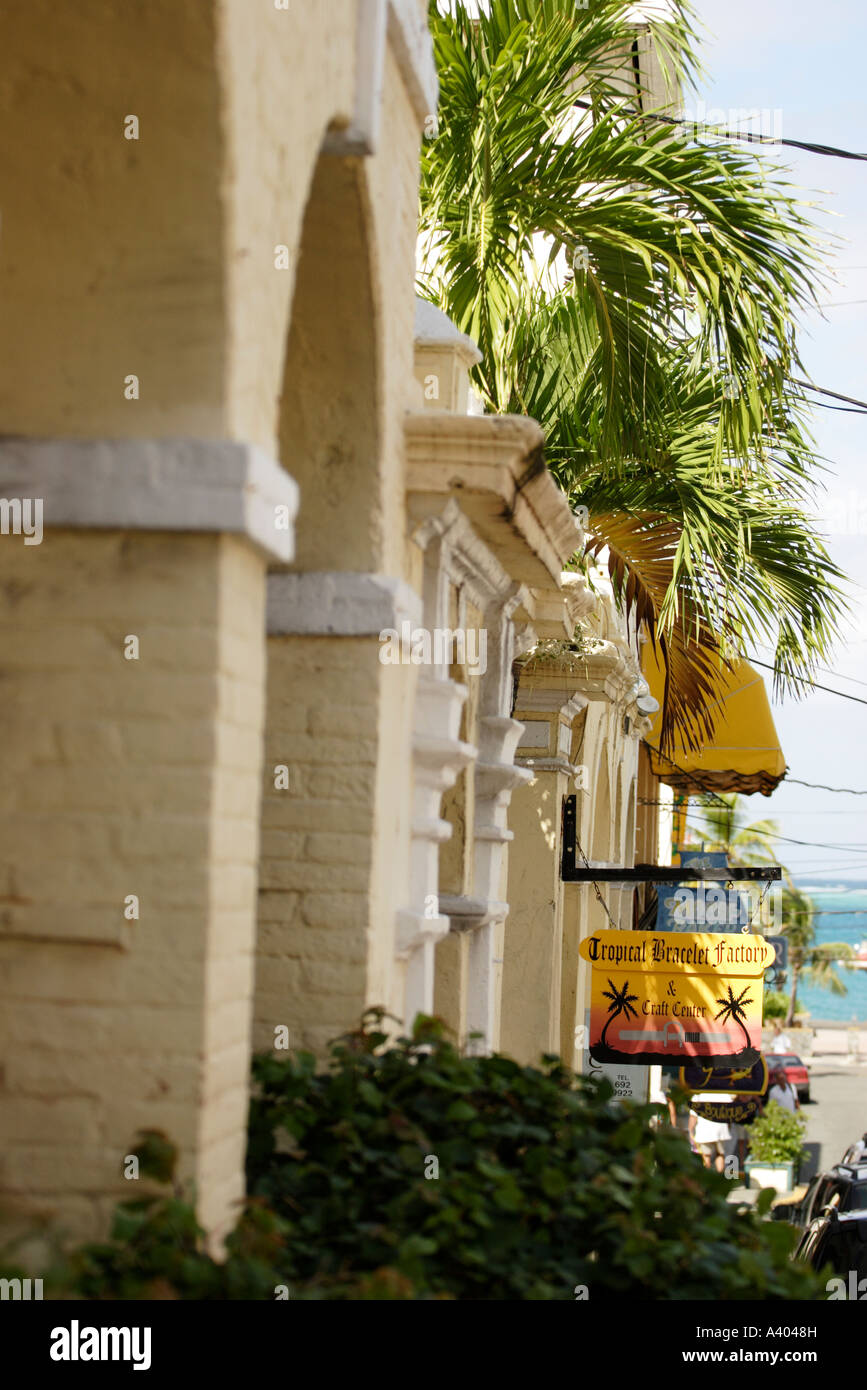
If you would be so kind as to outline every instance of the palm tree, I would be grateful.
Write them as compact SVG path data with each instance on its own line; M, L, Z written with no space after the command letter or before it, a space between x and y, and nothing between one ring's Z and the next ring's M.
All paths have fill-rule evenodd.
M631 1017L637 1018L637 1012L631 1007L638 997L629 993L628 982L624 982L623 988L619 990L609 977L608 982L611 990L603 990L603 995L611 1001L608 1008L609 1017L606 1022L601 1035L600 1042L601 1047L605 1045L607 1032L611 1024L621 1013L625 1013L627 1018Z
M791 1026L794 1022L798 984L803 972L814 985L827 989L836 996L844 996L848 988L835 970L835 964L842 962L845 970L849 968L845 963L854 953L849 943L830 943L816 944L815 907L812 899L792 884L783 891L783 931L788 941L789 1003L784 1026Z
M730 984L727 988L726 998L717 998L716 1002L722 1006L719 1013L715 1016L715 1020L723 1019L727 1023L731 1018L741 1027L745 1040L745 1050L751 1048L751 1041L743 1020L746 1016L745 1005L750 1004L754 1001L747 997L750 985L743 989L736 997Z
M692 833L702 840L705 849L714 852L724 852L727 859L748 864L776 863L775 842L779 834L778 824L769 818L747 824L738 794L714 794L715 802L702 808L700 826Z
M660 646L667 670L661 742L669 748L675 730L695 745L708 730L725 653L764 639L776 646L777 688L793 690L827 651L840 619L839 571L829 559L807 516L815 465L804 430L794 315L816 299L816 235L781 175L743 148L707 144L649 118L634 87L624 96L623 61L635 38L631 0L596 0L584 10L570 0L489 0L488 10L475 17L457 0L443 14L432 0L430 16L441 86L438 135L424 145L421 201L422 291L477 341L484 357L472 378L487 410L528 412L544 425L548 463L575 501L589 507L593 550L605 549L617 594ZM689 0L671 0L668 18L650 21L649 38L672 85L689 81L696 65Z

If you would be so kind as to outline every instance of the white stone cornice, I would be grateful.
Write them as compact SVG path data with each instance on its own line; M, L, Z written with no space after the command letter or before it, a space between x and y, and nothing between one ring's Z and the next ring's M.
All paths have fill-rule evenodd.
M492 801L506 792L510 794L515 788L530 780L523 768L513 764L498 764L477 763L475 771L475 788L478 797Z
M552 757L524 756L519 754L522 766L534 773L542 771L561 773L568 777L576 776L579 769L564 757Z
M455 932L472 932L491 923L505 920L509 910L508 903L460 895L439 894L439 908L449 918L451 930Z
M44 439L11 437L0 440L0 496L41 498L44 528L213 532L243 535L270 558L289 563L294 554L294 524L299 502L298 486L282 466L254 445L224 440L186 439Z
M435 944L450 933L450 918L442 913L432 917L406 910L400 910L397 914L395 940L395 955L397 959L406 960L421 947L431 944Z
M563 592L537 590L534 594L534 615L533 620L535 629L541 640L553 639L558 640L571 639L576 624L570 621L570 616Z
M597 599L589 588L583 575L566 571L562 576L562 588L559 593L537 590L533 593L534 606L533 612L534 626L542 639L572 639L579 620L596 611Z
M479 537L455 498L449 497L443 506L441 498L434 499L433 508L430 499L418 499L409 493L409 515L415 523L411 538L424 550L436 539L442 544L442 568L455 585L464 587L472 602L484 612L493 604L502 604L513 598L515 607L519 606L524 590L516 594L514 582L490 547Z
M416 734L413 739L413 755L417 783L429 788L444 790L452 786L462 770L476 759L477 753L475 747L459 740Z
M579 689L590 700L608 700L612 702L624 701L630 698L640 673L635 657L624 643L605 640L592 651L580 655L585 668L585 674L579 683Z
M597 597L590 588L584 575L570 570L562 575L564 595L573 633L575 624L595 612L598 606Z
M408 491L421 495L459 495L462 509L512 577L531 586L560 589L563 566L578 548L581 532L567 499L543 462L543 433L536 422L521 416L471 416L432 411L409 414L405 422Z
M522 713L559 713L571 720L587 706L588 701L578 680L563 673L559 681L548 679L545 684L520 686L516 707Z
M383 630L399 628L402 622L421 623L422 599L402 580L388 576L348 571L329 572L271 573L268 577L267 606L267 631L269 635L295 635L378 636Z

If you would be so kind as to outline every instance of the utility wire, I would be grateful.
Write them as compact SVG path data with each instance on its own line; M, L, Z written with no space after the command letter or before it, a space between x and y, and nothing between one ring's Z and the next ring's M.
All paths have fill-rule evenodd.
M867 402L858 398L853 398L826 388L819 387L803 379L791 377L792 384L797 385L809 390L855 406L867 409Z
M820 401L809 401L810 408L822 408L843 413L855 413L861 415L867 414L867 409L852 407L833 405L829 403Z
M776 832L769 831L762 832L764 838L771 839L802 846L818 848L826 848L833 851L850 853L863 856L867 850L867 844L860 842L855 842L848 845L842 844L831 844L819 842L811 842L793 838ZM692 821L692 830L706 830L707 827Z
M867 681L840 673L834 671L829 668L817 667L816 669L836 676L837 678L844 679L852 683L867 687Z
M798 682L802 682L812 687L851 701L867 705L867 699L843 692L814 681L805 676L793 678ZM785 675L789 674L778 667L750 656L746 658L750 664L760 666L777 674Z
M722 131L713 125L692 121L685 118L643 113L641 119L673 126L691 126L696 129L701 125L703 130L720 139L770 145L783 145L830 157L836 157L859 161L867 161L867 154L849 151L833 146L797 140L764 136L750 132L734 131ZM572 105L588 110L592 109L593 104L589 101L576 99Z
M787 776L785 780L787 784L795 785L799 785L813 789L819 789L834 793L845 794L860 796L867 796L867 789L850 789L830 786L825 784L814 784L800 779L790 778Z

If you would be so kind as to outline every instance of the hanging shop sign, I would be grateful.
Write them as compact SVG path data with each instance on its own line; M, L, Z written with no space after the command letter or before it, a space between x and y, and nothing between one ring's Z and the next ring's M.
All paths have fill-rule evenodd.
M786 969L788 962L788 942L785 936L768 936L766 938L770 945L774 946L776 954L775 959L766 977L766 983L771 987L777 987L785 980Z
M664 1063L676 1058L713 1058L713 1065L751 1066L760 1056L762 1013L763 971L774 959L774 951L761 936L742 934L635 932L609 930L596 932L581 943L580 955L592 964L590 1052L595 1061Z
M681 879L677 882L656 882L658 907L655 929L682 932L731 932L763 929L770 921L780 925L782 894L770 892L771 882L749 884L746 888L737 888L731 880L725 884L691 879L691 872L724 871L736 873L728 864L726 853L690 853L683 851L680 857Z
M757 1097L734 1097L725 1101L702 1101L696 1098L690 1107L701 1118L725 1124L750 1124L756 1117L761 1103Z
M584 1075L592 1076L609 1081L613 1088L615 1099L625 1099L646 1103L649 1095L649 1066L640 1064L636 1065L608 1063L599 1062L593 1059L586 1044L590 1034L591 1012L588 1008L585 1012L585 1023L581 1034L585 1045L582 1050L582 1070Z
M733 1093L743 1095L763 1095L767 1089L768 1071L766 1059L762 1055L753 1065L717 1067L697 1060L680 1067L679 1082L684 1089L692 1092Z

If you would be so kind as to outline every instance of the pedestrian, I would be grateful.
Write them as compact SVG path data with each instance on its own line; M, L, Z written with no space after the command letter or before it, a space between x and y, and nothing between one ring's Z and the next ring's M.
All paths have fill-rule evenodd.
M800 1103L796 1091L788 1081L784 1070L780 1068L774 1068L769 1074L768 1102L775 1101L783 1108L793 1113L800 1109Z
M775 1022L773 1026L773 1035L770 1050L772 1054L780 1055L792 1052L792 1044L790 1039L787 1034L783 1031L779 1022Z
M737 1122L730 1122L731 1139L728 1149L728 1155L737 1158L737 1172L738 1176L743 1172L747 1154L748 1140L748 1131L744 1124ZM748 1102L754 1098L741 1094L733 1096L736 1104Z
M720 1173L724 1172L726 1147L732 1136L728 1123L707 1119L691 1108L689 1115L689 1134L706 1168L714 1167ZM699 1093L693 1097L693 1105L704 1103L726 1103L731 1101L731 1095L723 1093Z

